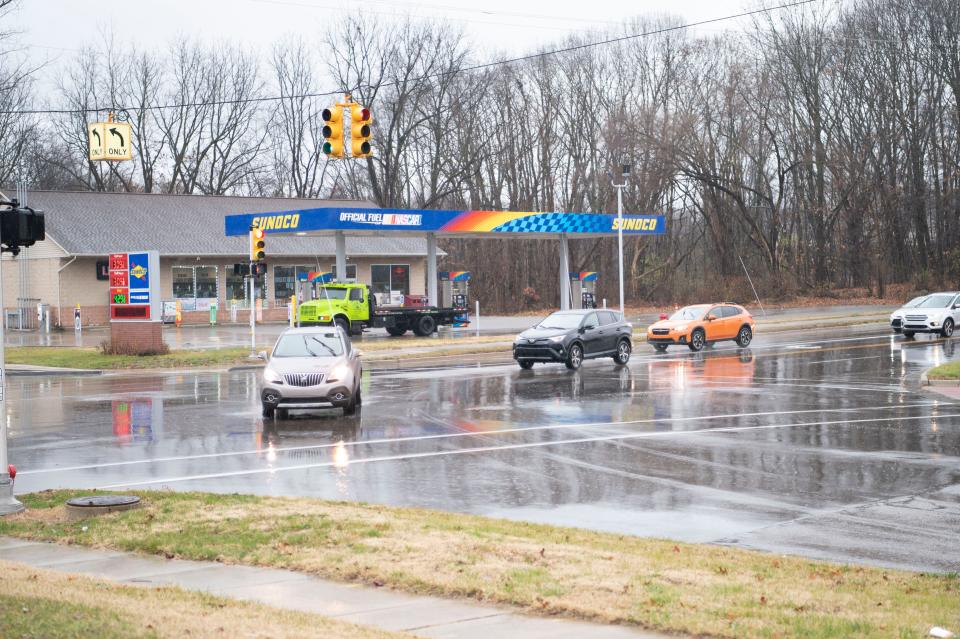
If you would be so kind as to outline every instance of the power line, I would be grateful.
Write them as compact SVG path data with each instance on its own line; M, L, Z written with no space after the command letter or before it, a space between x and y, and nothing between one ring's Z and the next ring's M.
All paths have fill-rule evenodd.
M407 80L407 82L416 82L444 77L532 60L599 47L721 22L779 10L794 8L819 2L824 0L799 0L793 2L710 19L592 42L464 67L452 70L428 74ZM206 106L270 102L292 99L304 99L342 95L342 90L314 92L287 95L221 100L127 107L72 109L39 109L16 111L0 111L4 115L37 115L48 114L52 115L133 111L151 111L169 109L179 109ZM356 89L391 87L399 83L388 82L376 86L362 85Z

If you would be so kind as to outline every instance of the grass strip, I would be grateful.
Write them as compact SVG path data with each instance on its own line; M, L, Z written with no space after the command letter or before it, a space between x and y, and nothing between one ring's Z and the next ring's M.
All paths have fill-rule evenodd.
M956 361L943 364L930 369L927 373L928 379L949 380L956 380L960 379L960 361Z
M316 615L285 610L167 587L150 588L118 585L101 579L60 573L0 560L0 636L13 638L72 639L79 637L96 637L100 639L211 637L304 637L313 636L340 639L401 639L412 635L381 631Z
M127 355L105 355L94 348L72 347L7 347L6 352L6 363L38 366L105 370L128 369L186 368L230 365L249 362L249 348L231 348L203 350L178 350L162 355L143 356Z
M145 508L79 522L68 521L61 504L79 491L48 491L21 497L29 510L0 520L0 534L177 557L293 569L342 581L386 585L400 590L506 603L540 614L559 614L605 622L633 624L657 630L721 637L921 637L932 626L960 626L960 576L916 573L830 563L717 546L691 544L425 510L309 499L144 491Z

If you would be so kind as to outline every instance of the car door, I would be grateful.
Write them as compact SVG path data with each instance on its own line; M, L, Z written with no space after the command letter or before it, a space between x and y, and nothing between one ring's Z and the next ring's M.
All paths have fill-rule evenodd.
M722 339L723 327L723 320L721 306L713 306L704 315L703 324L705 332L706 341L714 341ZM714 319L708 319L712 317Z
M358 287L354 288L350 288L348 296L349 304L349 312L351 320L354 321L362 319L364 315L365 305L364 300L363 289Z
M615 350L619 337L617 316L614 312L606 310L597 311L597 313L601 324L603 341L602 342L602 348L604 351L611 352Z
M597 312L591 312L585 316L581 324L581 333L584 350L584 355L593 355L603 350L602 342L603 338L603 328L599 323Z
M721 330L723 331L723 339L732 339L736 337L740 327L741 321L741 313L739 308L729 305L721 306L722 320Z

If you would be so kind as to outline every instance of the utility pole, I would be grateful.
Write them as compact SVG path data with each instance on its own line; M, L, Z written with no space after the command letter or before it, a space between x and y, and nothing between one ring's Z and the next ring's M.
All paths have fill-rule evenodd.
M619 304L621 317L625 319L624 282L623 236L623 211L622 192L623 188L627 186L629 177L631 170L631 165L624 163L621 167L621 173L622 183L610 182L617 190L618 240L618 259L619 281Z

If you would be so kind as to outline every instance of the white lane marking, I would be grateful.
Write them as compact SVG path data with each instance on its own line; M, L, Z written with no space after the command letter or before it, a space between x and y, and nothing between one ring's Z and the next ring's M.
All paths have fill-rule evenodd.
M495 452L576 444L658 437L668 437L728 432L744 432L748 431L799 427L898 421L929 420L931 415L909 417L872 418L855 420L840 420L745 426L720 427L685 431L647 431L642 433L624 434L580 438L556 441L532 442L494 446L484 446L461 449L435 451L353 459L348 461L345 465L353 465L387 461L399 461L489 452ZM99 487L100 491L128 487L265 474L339 466L344 466L344 461L335 461L217 473L200 474L112 484ZM960 417L960 413L934 416L937 419Z
M893 409L935 407L951 405L951 403L937 400L914 404L892 404L881 406L827 409L823 408L787 411L777 411L742 413L620 421L614 422L598 422L563 424L553 424L479 432L460 432L392 438L385 438L336 443L272 448L273 453L282 453L333 448L339 446L358 446L412 442L418 441L519 433L545 430L577 428L590 428L661 422L678 423L752 417L761 417L815 413L839 413ZM18 471L18 475L24 475L117 467L135 465L263 454L267 453L267 449L250 449L250 450L192 455L164 457L63 467L56 467Z
M858 360L877 359L882 358L886 356L880 355L875 356L869 356L859 357L843 358L823 360L818 360L811 362L806 363L807 366L811 366L828 363L835 362L842 362Z

